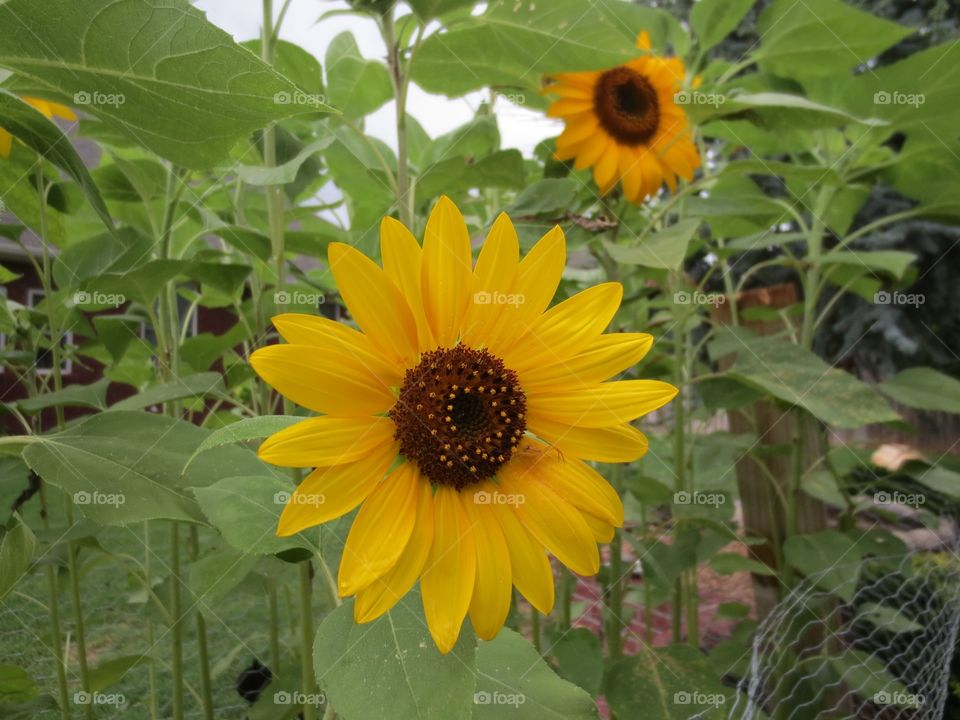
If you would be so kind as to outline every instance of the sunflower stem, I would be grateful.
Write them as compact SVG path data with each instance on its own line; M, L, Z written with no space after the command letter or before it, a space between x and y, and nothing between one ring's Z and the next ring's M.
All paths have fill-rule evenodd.
M536 608L531 605L531 626L532 642L538 654L542 654L541 627L539 612Z
M150 532L150 520L144 521L143 537L144 555L143 569L145 581L145 586L149 595L153 591L151 562L152 556ZM157 692L156 671L153 663L148 663L148 682L150 690L149 705L150 720L158 720L159 714L157 699ZM155 633L153 619L147 616L147 635L148 647L153 647L155 642Z
M46 209L46 183L43 172L42 160L38 159L35 165L35 177L38 200L40 235L42 250L42 283L51 343L53 390L58 393L62 388L62 356L59 318L54 314L52 266L47 240ZM82 599L76 558L78 549L74 542L67 542L68 567L77 641L78 661L82 690L89 694L90 686L87 662ZM59 607L52 604L52 619L56 637L56 653L60 653ZM64 413L62 404L55 405L56 428L61 431L64 426ZM68 525L73 526L71 498L64 496ZM93 719L93 707L91 702L84 705L84 715L89 720ZM60 655L58 665L58 683L64 671L62 655ZM53 601L57 603L56 590L56 579L54 575L51 587ZM62 696L66 694L66 678L64 673L60 689ZM64 715L69 716L65 700L63 706ZM44 519L48 523L46 511L44 506Z
M414 201L410 184L408 161L406 114L406 102L409 85L408 69L402 62L400 48L396 35L391 7L380 16L380 29L387 53L387 62L394 92L396 112L397 156L396 193L399 220L413 231L413 213Z
M682 395L678 395L672 406L675 414L674 421L674 446L673 450L674 460L675 492L686 492L686 458L685 435L686 429L685 408ZM674 340L674 385L678 388L684 387L686 370L686 328L687 316L685 310L680 310L680 317L676 318L673 330ZM680 643L682 635L682 611L685 599L684 581L682 575L675 580L672 613L672 638L674 643ZM681 279L675 274L671 274L669 283L671 296L682 286Z
M70 720L72 716L70 710L70 702L63 651L62 636L60 620L59 591L56 567L52 564L46 564L46 571L49 599L48 610L52 639L52 643L56 667L57 683L61 712L63 720ZM45 529L49 529L49 520L45 484L41 481L39 492L40 512Z
M305 700L303 707L303 720L317 720L317 706L309 700L317 695L316 688L316 682L313 670L313 638L312 593L312 578L311 563L308 561L299 563L300 613L300 621L301 683Z

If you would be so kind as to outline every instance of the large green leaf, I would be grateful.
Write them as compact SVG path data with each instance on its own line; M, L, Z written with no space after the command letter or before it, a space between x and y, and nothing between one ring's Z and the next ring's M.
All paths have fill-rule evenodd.
M208 21L201 12L184 0L48 0L40 4L31 0L10 0L0 5L0 65L50 90L55 97L67 98L152 151L180 165L200 169L208 168L224 157L239 138L278 119L303 111L330 111L325 105L283 102L297 94L297 87Z
M99 190L86 167L70 141L56 125L35 109L7 91L0 89L0 126L35 151L43 158L51 162L66 173L79 185L90 204L108 228L113 231L113 223ZM6 187L0 185L0 197L8 191ZM0 17L4 9L0 5Z
M202 517L186 487L207 485L220 477L245 474L269 474L270 470L249 451L233 447L218 448L204 454L184 472L184 468L192 452L209 435L207 431L186 422L151 413L117 411L95 415L57 434L33 437L22 454L25 462L47 482L65 491L84 514L100 524L125 525L150 519L171 519L202 522Z
M193 491L204 513L214 527L218 529L229 544L241 552L251 554L273 554L296 548L311 548L302 534L287 538L276 537L276 531L279 517L292 494L293 487L289 479L264 474L256 476L241 476L225 477L206 487L195 487Z
M960 381L928 367L916 367L903 370L894 377L878 385L880 391L897 402L916 409L954 413L960 414Z
M898 416L875 390L847 372L831 366L814 354L793 343L773 337L756 336L743 329L724 328L712 345L711 353L716 358L732 352L737 352L736 364L727 372L730 377L762 390L781 400L804 408L826 424L835 427L854 428L868 424L899 420Z
M35 413L47 408L60 406L67 407L81 407L101 410L106 408L106 396L109 380L103 379L86 385L74 384L68 385L60 390L17 401L16 405L24 413Z
M331 41L326 53L327 91L331 103L347 117L353 119L360 118L374 111L390 99L393 93L392 83L386 66L381 62L363 58L352 33L344 31Z
M658 232L652 233L642 242L630 245L615 244L605 240L604 244L613 259L620 263L672 270L679 269L686 255L688 246L701 221L695 218L685 218Z
M776 74L794 77L828 75L849 70L866 62L911 33L910 29L855 8L839 0L774 0L762 13L759 22L761 46L754 56L762 61L763 66Z
M26 573L33 558L36 545L36 539L32 532L22 521L18 515L14 514L6 528L0 528L0 601L9 594Z
M503 628L494 640L480 643L476 652L477 675L473 720L498 720L506 716L520 720L592 720L598 717L595 703L589 694L579 687L561 678L550 668L532 645L515 631Z
M614 66L639 56L635 42L638 31L647 30L657 46L662 47L668 37L679 53L685 52L688 40L675 20L665 12L615 0L598 0L585 9L582 0L552 0L548 2L516 2L512 0L492 0L483 14L459 22L447 31L435 33L427 38L414 60L413 79L427 91L458 95L488 85L536 88L543 73L571 70L590 70Z
M821 255L819 262L826 267L839 265L846 266L872 273L876 273L890 276L897 280L901 280L908 269L916 258L915 254L906 251L890 250L858 251L846 250L833 250Z
M415 189L418 203L428 203L441 194L455 195L473 189L499 188L504 189L518 189L523 187L523 158L518 150L512 149L493 153L474 163L469 157L452 157L430 166L418 177Z
M464 627L457 643L448 655L441 655L429 634L420 604L420 594L414 591L409 593L390 612L369 624L359 626L353 622L353 600L347 601L324 619L317 632L314 644L314 657L317 680L339 714L352 720L380 720L391 717L413 720L470 720L474 706L476 641L468 625Z
M690 23L698 40L700 51L705 52L716 45L735 29L746 14L754 4L756 0L701 0L693 5L690 12Z
M856 578L858 574L862 551L854 540L836 530L828 530L813 534L792 536L784 542L783 551L787 563L807 576L815 578L817 586L827 591L834 593L847 600L852 600L857 585Z
M132 396L119 401L110 407L110 411L123 411L138 410L167 402L184 399L202 399L209 396L227 399L221 373L209 372L183 376L169 382L158 384Z
M639 654L622 660L613 665L605 681L605 694L611 709L619 718L643 718L647 720L673 720L677 718L697 717L701 713L724 704L730 693L730 689L723 686L703 654L697 649L680 644L654 650L644 647Z
M258 416L240 420L213 431L197 448L190 462L199 454L212 448L266 437L286 428L303 420L305 418L293 416Z

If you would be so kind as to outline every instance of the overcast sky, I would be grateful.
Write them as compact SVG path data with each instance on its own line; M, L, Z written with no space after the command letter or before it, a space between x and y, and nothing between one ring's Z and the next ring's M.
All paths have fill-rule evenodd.
M373 20L351 15L336 15L316 25L317 19L328 10L348 8L347 3L336 0L292 0L280 36L306 49L322 61L329 43L339 33L349 29L354 35L364 57L382 59L385 55L385 49ZM475 93L462 98L451 100L443 96L429 94L413 85L408 100L408 112L418 120L433 138L455 128L472 118L481 96ZM539 140L559 134L561 127L558 121L547 119L541 114L519 108L505 101L498 101L496 108L504 148L517 148L528 158ZM262 5L260 0L196 0L195 5L207 14L211 21L241 41L260 37ZM367 132L396 148L394 104L389 103L367 118Z

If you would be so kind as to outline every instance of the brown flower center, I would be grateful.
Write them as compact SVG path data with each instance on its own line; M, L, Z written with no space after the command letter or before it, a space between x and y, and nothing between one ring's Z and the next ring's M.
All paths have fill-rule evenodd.
M417 366L406 371L397 402L388 414L395 424L401 452L407 459L416 463L421 473L434 483L461 489L493 476L510 458L525 432L526 401L515 372L506 368L501 360L488 352L459 345L449 349L438 349L424 354Z
M622 144L634 146L649 143L655 135L659 126L660 118L659 102L656 90L645 76L627 67L618 67L603 73L598 80L594 92L594 106L600 125L613 137Z

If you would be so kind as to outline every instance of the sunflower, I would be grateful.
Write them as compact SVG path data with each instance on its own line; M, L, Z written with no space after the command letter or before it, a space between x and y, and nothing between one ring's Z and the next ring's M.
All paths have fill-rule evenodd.
M606 381L643 358L653 341L646 333L603 333L619 307L623 287L609 282L583 291L548 310L566 263L565 237L559 226L544 235L521 261L516 229L504 213L496 219L473 265L468 227L454 203L442 196L428 218L423 245L398 221L384 217L380 234L383 268L346 244L331 243L327 258L341 295L361 331L316 315L282 314L272 322L286 342L258 349L249 359L257 374L290 400L319 414L271 436L259 447L259 458L278 466L315 468L293 493L280 518L277 535L288 536L359 509L348 534L338 576L339 594L355 597L355 621L368 622L385 613L420 580L424 613L433 639L443 654L453 649L467 613L479 637L493 638L505 622L514 586L542 613L550 613L554 599L553 577L546 550L579 575L594 575L599 569L598 542L608 542L623 519L623 507L615 490L585 461L626 462L644 455L648 440L629 422L669 402L678 391L669 384L650 380Z
M636 203L657 192L664 182L675 192L677 175L690 182L700 162L685 112L674 102L686 72L680 59L659 57L650 53L650 43L646 33L641 33L636 45L645 53L627 64L603 71L563 73L549 77L545 92L560 97L548 107L548 115L563 119L566 127L557 140L556 157L561 160L575 159L575 167L580 170L593 166L594 179L602 194L606 193L620 180L627 198Z
M61 104L50 101L29 97L21 97L21 100L30 105L43 114L46 118L51 119L56 116L70 121L74 121L78 118L71 109ZM12 135L0 126L0 157L4 158L8 158L12 147Z

